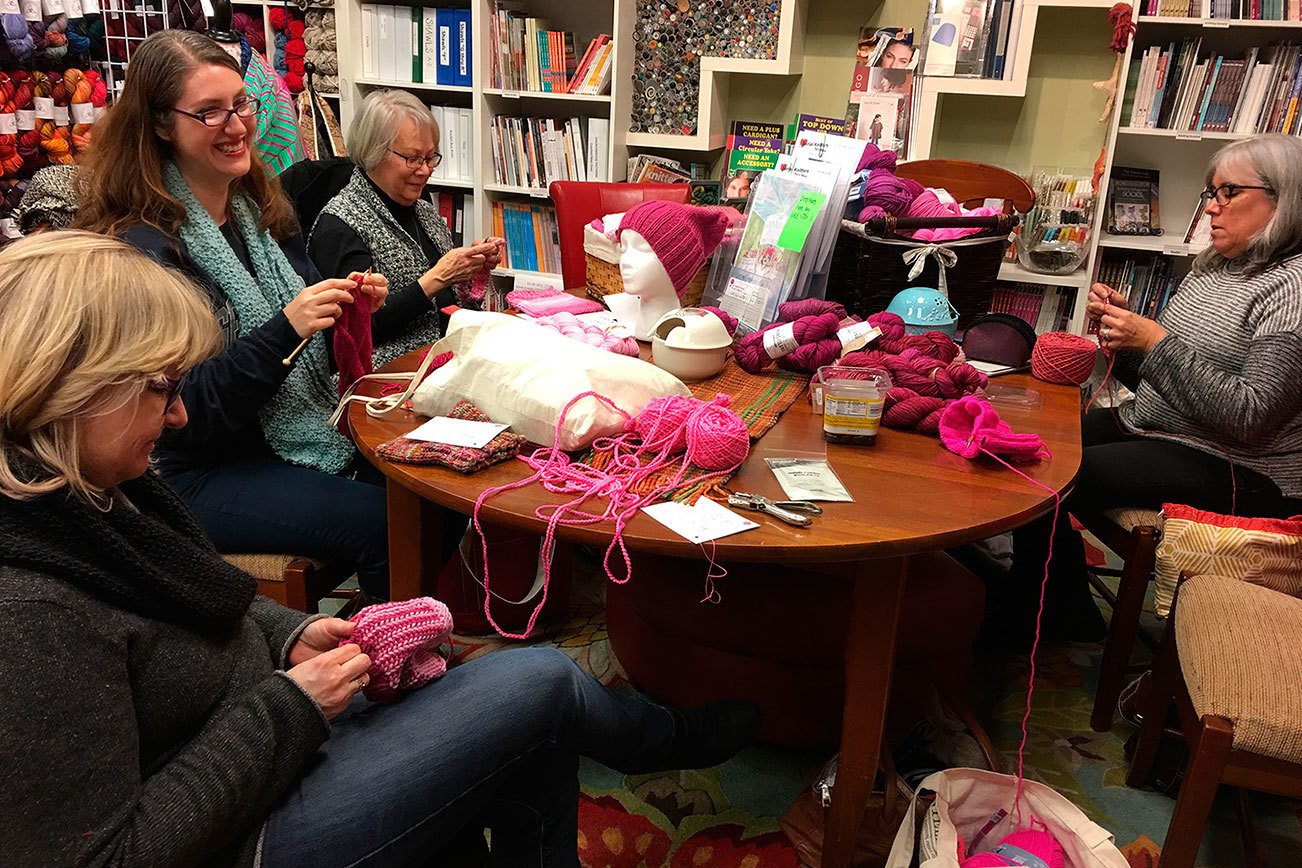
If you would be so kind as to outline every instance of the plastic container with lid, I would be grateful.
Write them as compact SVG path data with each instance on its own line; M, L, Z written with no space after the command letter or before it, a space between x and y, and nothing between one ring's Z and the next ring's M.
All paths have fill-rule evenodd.
M871 446L875 444L885 400L886 392L893 386L889 373L881 368L834 366L820 367L811 384L811 396L816 412L822 411L825 440L829 442Z

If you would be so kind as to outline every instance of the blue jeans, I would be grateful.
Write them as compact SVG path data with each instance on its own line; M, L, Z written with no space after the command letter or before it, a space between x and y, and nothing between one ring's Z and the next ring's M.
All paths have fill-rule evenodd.
M385 489L364 476L358 481L291 464L271 454L250 456L208 467L168 474L165 478L189 506L219 551L229 553L282 553L353 564L361 587L372 599L385 600L389 598L389 571Z
M492 829L493 865L517 868L577 867L577 761L579 754L614 763L662 746L673 733L672 717L663 707L609 691L561 652L547 647L501 651L451 669L444 677L386 707L359 699L332 721L332 732L317 761L269 818L263 844L264 866L401 866L437 864L437 851L469 823Z

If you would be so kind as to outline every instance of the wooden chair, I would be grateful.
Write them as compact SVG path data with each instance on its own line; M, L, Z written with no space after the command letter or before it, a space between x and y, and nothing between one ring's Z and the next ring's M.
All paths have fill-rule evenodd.
M228 554L223 556L228 562L250 574L257 580L259 593L291 608L310 613L317 613L321 599L338 598L360 603L360 592L356 590L340 590L339 585L351 575L352 570L337 564L330 564L303 557L277 554Z
M1124 560L1116 593L1095 573L1110 574L1110 570L1091 570L1090 582L1113 610L1101 662L1099 679L1091 717L1091 727L1097 732L1107 732L1111 728L1136 638L1155 650L1158 640L1139 628L1147 586L1152 579L1161 524L1161 513L1155 509L1123 508L1094 513L1086 511L1073 513L1077 520L1106 546Z
M992 165L960 160L930 159L901 163L896 170L896 176L912 179L928 187L943 187L962 205L979 205L985 198L1004 198L1006 214L1010 208L1020 213L1026 213L1035 205L1036 193L1024 179L1012 172Z
M686 204L689 200L689 185L615 183L603 182L553 181L549 187L549 192L555 203L561 253L561 262L564 287L568 290L582 290L586 285L586 262L583 245L583 227L594 219L613 213L623 212L642 202L652 200L666 200Z
M1161 855L1159 868L1192 868L1220 783L1302 799L1302 599L1237 579L1207 575L1182 581L1154 670L1152 690L1127 778L1129 786L1141 786L1152 768L1171 704L1177 709L1190 754ZM1245 795L1240 791L1238 801L1245 851L1250 866L1261 866Z

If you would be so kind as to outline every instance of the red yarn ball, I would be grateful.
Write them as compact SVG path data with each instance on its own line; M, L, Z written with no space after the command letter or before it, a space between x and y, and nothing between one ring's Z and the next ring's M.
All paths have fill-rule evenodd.
M746 423L726 406L732 401L728 395L719 394L711 401L696 408L688 419L685 427L687 459L693 464L705 470L729 470L741 465L749 454L750 439Z
M287 10L282 7L271 7L268 11L269 20L273 29L278 31L284 30L287 23L290 19Z
M1068 385L1081 385L1089 379L1094 370L1097 347L1093 342L1083 336L1060 332L1042 334L1037 340L1031 355L1032 372L1035 377L1047 382Z

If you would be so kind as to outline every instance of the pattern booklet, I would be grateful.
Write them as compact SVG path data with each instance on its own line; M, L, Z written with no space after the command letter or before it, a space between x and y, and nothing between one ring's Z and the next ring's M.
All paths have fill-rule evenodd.
M915 68L918 58L913 42L913 30L906 28L887 28L873 29L865 27L860 32L855 67L853 72L846 117L848 133L858 139L865 140L882 149L894 151L901 157L906 156L911 125L911 111Z

